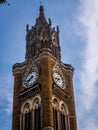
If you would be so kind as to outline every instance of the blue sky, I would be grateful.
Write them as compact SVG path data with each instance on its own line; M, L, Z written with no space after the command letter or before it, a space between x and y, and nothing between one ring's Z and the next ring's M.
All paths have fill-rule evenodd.
M77 116L78 130L98 130L98 72L98 0L59 0L42 0L42 4L44 5L46 19L51 18L53 27L59 24L60 30L60 41L62 53L62 62L70 64L75 68L74 79L73 78L74 85L75 99ZM29 24L31 26L35 24L35 21L39 14L39 10L40 2L39 0L9 0L10 6L6 4L0 6L0 130L11 130L12 114L13 85L12 66L15 63L24 61L25 55L25 46L26 24Z

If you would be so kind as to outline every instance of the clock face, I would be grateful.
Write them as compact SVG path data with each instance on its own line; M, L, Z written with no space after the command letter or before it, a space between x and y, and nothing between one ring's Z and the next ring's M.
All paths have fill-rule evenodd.
M56 72L53 73L53 78L55 82L59 87L63 87L63 81L61 76L59 76L61 75Z
M38 73L35 71L33 71L29 73L26 78L25 82L27 87L29 87L35 83L38 78Z

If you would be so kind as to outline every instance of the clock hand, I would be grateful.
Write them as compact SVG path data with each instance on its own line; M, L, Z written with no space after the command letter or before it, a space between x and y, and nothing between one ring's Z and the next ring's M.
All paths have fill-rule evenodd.
M33 74L30 79L30 81L33 77L34 78Z
M56 76L56 81L59 81L60 79L61 78L57 78Z
M34 76L33 75L26 81L29 82Z

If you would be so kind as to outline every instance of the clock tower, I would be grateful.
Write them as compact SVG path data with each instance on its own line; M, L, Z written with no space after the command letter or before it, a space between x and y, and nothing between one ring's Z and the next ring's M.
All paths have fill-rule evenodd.
M61 60L61 52L59 38L59 27L57 26L56 28L52 27L50 19L46 20L44 13L44 7L41 5L39 9L39 16L36 20L35 25L30 28L29 29L29 25L26 26L26 48L25 61L21 63L17 63L13 65L14 85L13 109L12 130L77 130L76 116L75 107L74 97L73 82L73 77L74 69L71 65L67 64L64 64Z

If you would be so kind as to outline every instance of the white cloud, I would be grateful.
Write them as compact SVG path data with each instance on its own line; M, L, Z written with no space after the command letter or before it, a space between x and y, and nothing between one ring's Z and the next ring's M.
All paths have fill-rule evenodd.
M6 94L7 106L5 109L6 112L9 116L12 112L12 104L13 98L11 93L10 92L7 96Z
M12 82L13 84L11 75L1 75L0 78L1 76L0 83L3 85L1 86L0 84L0 99L2 99L4 106L4 110L8 116L9 115L12 113L12 103L13 99L12 90ZM2 105L1 108L3 107Z
M97 130L98 128L97 122L96 124L95 122L95 117L94 112L92 112L94 109L94 107L98 107L98 103L97 105L96 100L98 98L98 94L97 93L98 89L96 85L97 85L96 83L98 80L98 0L93 0L95 1L89 0L81 0L80 6L79 9L78 20L80 27L80 32L82 32L81 34L86 46L84 51L82 54L83 58L84 56L82 63L82 69L80 73L81 92L80 100L81 102L80 107L78 112L81 111L81 114L79 114L79 124L80 130L92 130L90 129ZM92 113L93 114L88 114L88 113ZM85 120L86 119L88 120Z

